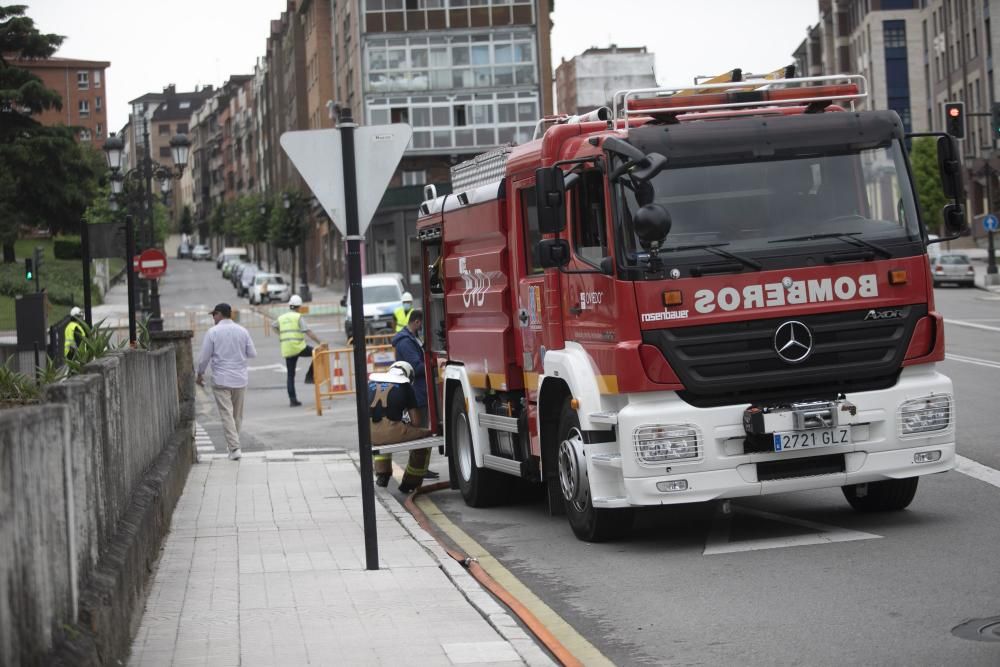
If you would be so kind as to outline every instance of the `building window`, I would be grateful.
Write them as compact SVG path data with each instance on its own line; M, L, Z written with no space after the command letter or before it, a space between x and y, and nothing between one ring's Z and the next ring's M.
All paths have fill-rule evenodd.
M533 34L528 30L487 34L379 39L367 40L365 46L367 65L366 91L373 93L466 89L472 87L505 87L537 85L537 73Z
M159 158L167 158L171 157L171 150L169 146L161 146L159 149Z
M102 107L102 97L98 96L95 99L95 110L97 111L101 111Z
M899 20L883 21L883 27L888 107L899 114L906 132L910 132L912 128L912 121L910 104L909 76L906 43L906 28L905 21Z
M79 141L91 141L91 133L89 129L81 129L79 135Z
M78 112L81 117L85 117L89 115L90 108L89 107L89 100L80 100L78 103Z
M405 186L424 185L427 181L427 175L426 170L418 170L408 171L404 170L402 173L402 185Z
M188 134L188 127L187 123L178 123L176 128L177 134Z
M102 138L103 134L103 126L100 122L96 126L96 132L95 134L96 138Z
M86 71L77 71L77 79L78 89L89 89L89 73Z
M170 136L170 131L171 129L169 124L158 124L158 136Z
M95 88L100 88L101 86L102 72L99 70L93 70L93 80Z

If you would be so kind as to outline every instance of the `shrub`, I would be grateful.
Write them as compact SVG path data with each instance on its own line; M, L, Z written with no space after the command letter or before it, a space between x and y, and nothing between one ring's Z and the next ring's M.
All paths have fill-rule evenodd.
M81 239L77 237L56 237L53 242L53 254L56 259L71 260L78 260L82 259L82 248Z

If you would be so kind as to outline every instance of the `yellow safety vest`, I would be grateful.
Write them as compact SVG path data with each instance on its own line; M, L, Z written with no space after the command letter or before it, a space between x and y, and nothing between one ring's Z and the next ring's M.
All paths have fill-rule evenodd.
M408 323L410 315L413 311L412 307L409 311L404 310L404 307L400 306L395 309L394 314L396 322L396 327L395 331L398 332L405 328Z
M286 358L297 356L306 348L305 335L300 326L301 314L297 312L291 311L285 313L278 317L279 333L279 339L281 347L281 355Z
M75 335L76 330L79 330L83 335L87 334L83 326L75 320L71 319L64 329L64 356L68 356L72 350L76 348L77 346Z

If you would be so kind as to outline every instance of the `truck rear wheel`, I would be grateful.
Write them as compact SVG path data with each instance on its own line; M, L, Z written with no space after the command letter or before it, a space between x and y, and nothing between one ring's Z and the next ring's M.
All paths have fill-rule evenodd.
M589 542L600 542L624 537L631 529L634 515L633 509L601 509L593 507L583 450L583 440L576 411L572 409L568 396L564 401L559 419L559 452L557 456L560 482L566 514L574 534L581 540Z
M913 500L918 485L919 477L913 477L861 484L844 486L842 490L850 505L857 511L866 512L899 511L906 508Z
M503 503L507 498L511 480L506 479L502 474L496 471L477 467L469 418L462 389L458 388L452 394L449 411L449 431L451 435L451 455L455 457L454 468L457 475L459 489L467 505L474 507L487 507Z

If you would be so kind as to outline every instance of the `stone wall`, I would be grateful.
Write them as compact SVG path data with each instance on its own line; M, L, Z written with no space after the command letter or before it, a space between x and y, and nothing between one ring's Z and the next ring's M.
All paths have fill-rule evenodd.
M190 337L173 341L188 350L178 352L174 345L148 351L126 350L91 363L82 374L46 388L44 405L0 410L0 665L53 664L62 645L72 645L63 662L78 664L111 663L127 654L132 627L139 614L146 581L193 458L192 422L181 417L181 376L192 380ZM178 359L187 359L187 367L178 369Z

